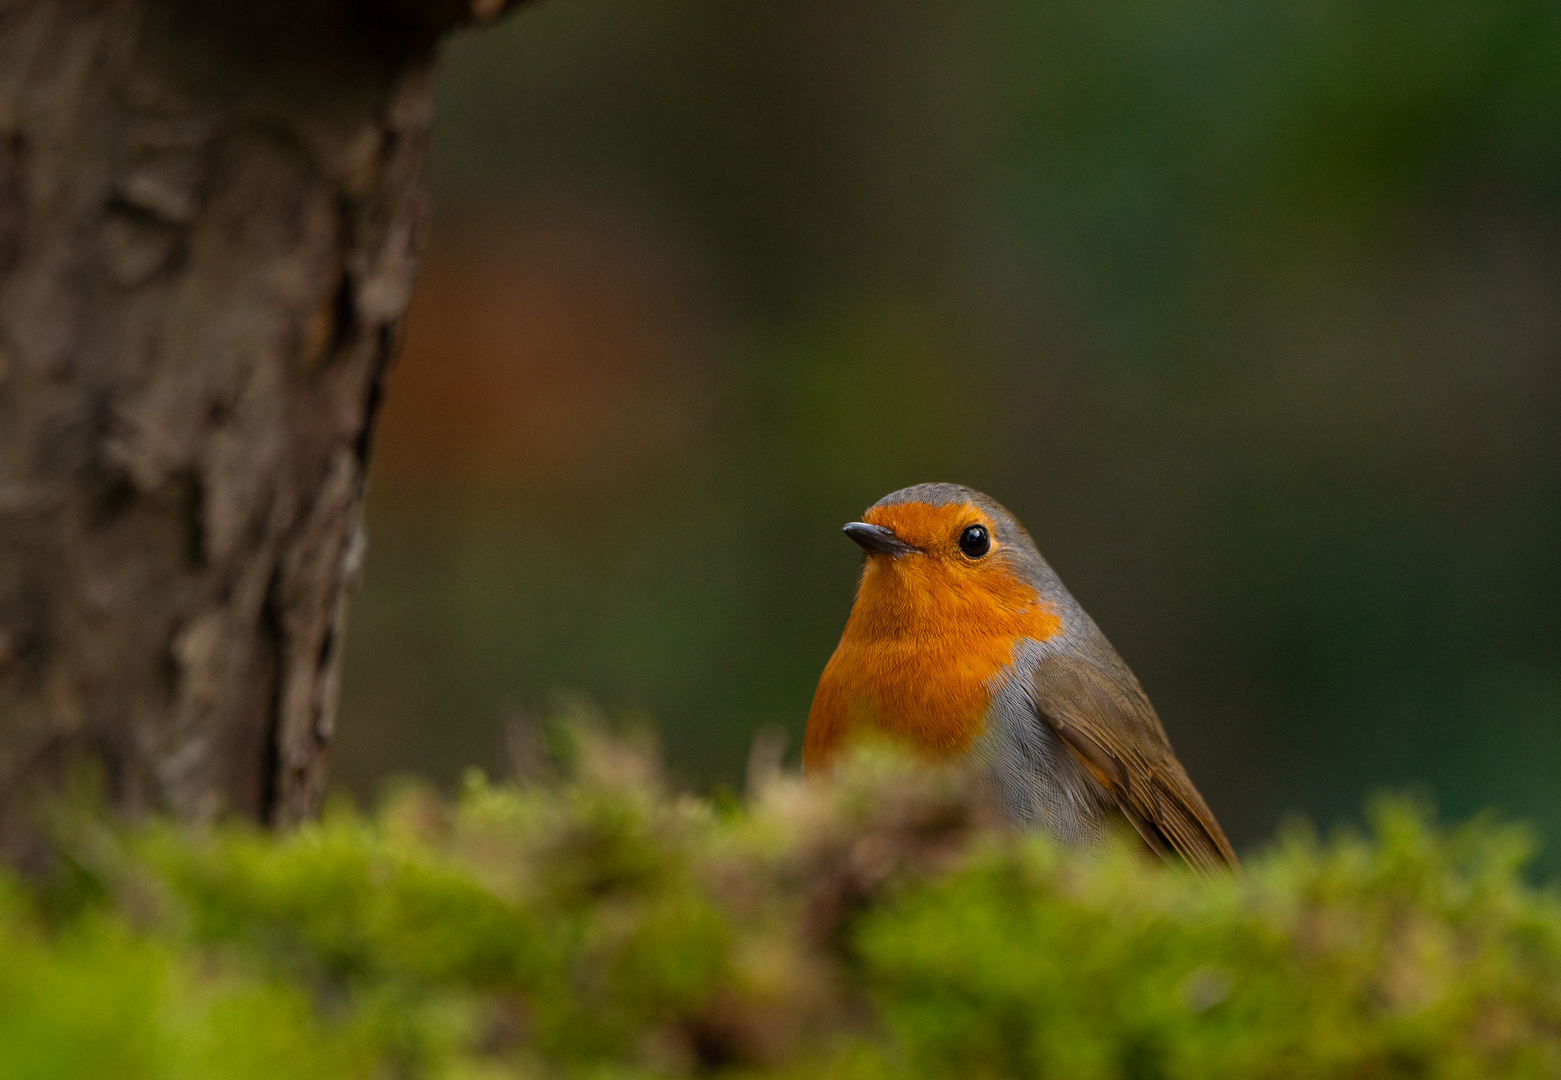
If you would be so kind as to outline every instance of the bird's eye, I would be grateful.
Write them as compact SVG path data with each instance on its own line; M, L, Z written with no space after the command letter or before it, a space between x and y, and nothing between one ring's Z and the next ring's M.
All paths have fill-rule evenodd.
M990 537L988 531L984 526L977 524L966 527L961 533L958 540L958 544L962 552L971 559L976 559L985 555L990 550Z

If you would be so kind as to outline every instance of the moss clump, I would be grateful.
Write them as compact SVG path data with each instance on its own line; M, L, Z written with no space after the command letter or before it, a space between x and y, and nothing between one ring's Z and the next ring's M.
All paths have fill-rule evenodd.
M417 1078L738 1076L876 1078L1561 1077L1561 901L1522 882L1523 834L1487 823L1440 831L1412 804L1380 804L1369 837L1342 835L1325 843L1299 829L1250 862L1245 877L1210 880L1147 862L1127 848L1085 855L991 827L971 786L955 773L920 771L880 756L857 759L829 786L775 778L747 806L727 809L665 793L645 757L609 740L588 738L569 780L515 789L473 780L453 806L424 791L403 791L372 819L344 810L284 838L232 827L204 833L161 827L125 835L78 821L63 845L77 863L68 888L8 884L0 892L0 1077L25 1078Z

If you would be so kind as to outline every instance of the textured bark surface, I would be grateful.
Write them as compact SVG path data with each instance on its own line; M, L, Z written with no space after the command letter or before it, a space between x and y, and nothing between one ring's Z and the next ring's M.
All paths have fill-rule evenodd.
M335 707L345 604L363 554L360 512L367 450L382 379L394 354L427 213L417 179L429 120L431 64L438 34L461 20L497 15L504 2L354 3L337 0L231 4L218 0L0 0L0 841L14 853L27 844L25 809L40 785L58 784L82 757L99 762L112 802L130 812L159 808L196 821L234 812L281 824L311 815L322 793Z

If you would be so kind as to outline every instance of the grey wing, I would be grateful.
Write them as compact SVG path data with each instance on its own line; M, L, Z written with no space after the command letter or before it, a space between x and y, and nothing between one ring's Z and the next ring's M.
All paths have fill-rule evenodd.
M1113 655L1104 662L1066 652L1043 657L1034 668L1028 697L1037 714L1103 789L1151 848L1166 857L1173 851L1203 873L1240 864L1214 816L1175 756L1150 703L1125 665Z

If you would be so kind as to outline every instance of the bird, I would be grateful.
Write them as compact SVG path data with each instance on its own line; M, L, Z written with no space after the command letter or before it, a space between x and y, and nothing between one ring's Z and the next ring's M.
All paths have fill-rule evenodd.
M804 773L826 772L845 747L867 733L900 742L927 759L970 761L981 770L1004 817L1072 845L1096 845L1124 818L1152 852L1205 874L1239 866L1235 851L1174 752L1158 716L1134 674L1051 568L1019 521L993 498L957 483L927 483L904 488L882 498L842 531L866 552L855 598L838 646L823 669L809 712L801 757Z

